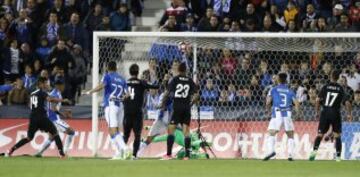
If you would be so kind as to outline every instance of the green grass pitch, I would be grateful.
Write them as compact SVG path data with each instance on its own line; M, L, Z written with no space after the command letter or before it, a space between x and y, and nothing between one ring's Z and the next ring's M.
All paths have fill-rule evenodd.
M152 159L131 161L110 161L106 159L72 158L61 160L57 158L43 158L23 157L4 158L0 158L0 177L119 177L123 176L130 177L219 177L310 177L360 177L360 161L343 161L339 163L332 161L317 161L313 162L305 161L298 161L290 162L283 160L276 160L265 162L258 160L198 160L182 161L178 160L164 161L156 160Z

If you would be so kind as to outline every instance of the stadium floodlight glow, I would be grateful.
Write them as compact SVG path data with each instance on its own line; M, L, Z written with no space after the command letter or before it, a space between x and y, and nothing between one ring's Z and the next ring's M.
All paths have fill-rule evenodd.
M207 128L205 132L214 142L214 150L220 152L220 157L235 157L235 154L240 154L244 158L263 158L263 140L266 135L266 127L267 123L263 104L264 88L258 92L253 91L258 87L250 84L260 78L253 75L260 74L265 64L271 76L283 69L289 69L297 72L304 61L308 63L308 68L316 71L315 79L311 78L314 83L311 88L317 88L326 78L323 73L335 68L340 69L352 61L360 48L360 33L262 33L185 32L93 32L93 38L92 83L94 88L98 84L105 71L105 66L108 61L116 61L118 65L118 71L128 79L128 67L135 62L140 66L140 73L148 68L149 59L154 58L158 61L157 72L156 79L161 80L163 76L171 71L171 62L175 59L188 62L188 66L195 81L201 84L201 88L205 90L207 79L211 80L212 84L218 91L217 100L202 100L199 112L193 111L194 119L199 113L202 120L211 119L201 124ZM308 148L311 144L312 139L307 143L307 138L315 136L316 128L311 123L315 121L312 103L304 98L303 103L304 114L303 121L295 126L295 130L300 130L297 133L299 146L296 158L307 158ZM101 99L100 94L94 93L92 97L92 142L93 155L102 156L103 147L99 139L99 129L105 129L106 123L102 120ZM241 71L242 75L239 74L244 60L249 59L252 70L251 74ZM269 80L260 83L260 87L269 85ZM225 98L233 99L233 95L238 100L234 101L223 100L219 98ZM309 78L298 78L297 81L302 82ZM298 74L293 74L291 84L293 79ZM229 54L228 58L224 60L224 56ZM244 74L249 74L246 79ZM248 141L254 143L249 145ZM261 61L266 61L264 65ZM310 89L306 91L312 93Z

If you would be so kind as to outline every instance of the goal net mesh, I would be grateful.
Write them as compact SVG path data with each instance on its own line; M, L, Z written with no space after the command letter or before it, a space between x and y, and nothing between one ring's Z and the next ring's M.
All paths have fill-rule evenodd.
M201 98L199 109L192 109L192 127L194 131L198 128L197 118L201 118L201 130L208 141L213 143L212 147L218 157L227 158L263 158L266 152L267 126L271 115L265 110L265 98L273 84L273 77L280 72L287 73L289 86L296 92L296 97L301 103L302 115L292 119L295 123L295 158L303 159L307 158L312 149L312 143L317 132L317 126L318 120L315 116L315 99L321 87L329 81L329 75L331 71L337 69L342 71L340 82L346 89L347 93L352 95L354 110L354 122L343 122L343 157L347 159L359 158L360 140L359 116L360 94L356 92L359 88L360 78L358 71L360 67L359 38L290 38L286 37L260 38L251 38L195 37L156 37L152 36L136 37L126 37L122 36L104 37L100 36L98 45L99 53L99 74L99 79L104 75L107 62L115 60L118 64L118 72L126 78L129 78L128 69L131 64L136 63L140 66L141 73L139 77L151 83L161 84L164 77L172 74L174 61L185 62L188 67L188 74L199 83ZM98 154L105 156L111 155L112 149L107 136L107 127L101 105L102 96L98 93L99 107L99 127ZM287 136L281 131L277 136L276 150L279 158L287 158ZM334 152L332 138L321 145L318 157L322 159L332 159ZM145 157L155 157L165 154L166 142L152 145L145 151ZM145 104L144 111L145 127L151 125L154 117L151 113L151 105ZM159 94L164 91L160 89L149 94ZM144 129L143 135L144 139L149 131Z

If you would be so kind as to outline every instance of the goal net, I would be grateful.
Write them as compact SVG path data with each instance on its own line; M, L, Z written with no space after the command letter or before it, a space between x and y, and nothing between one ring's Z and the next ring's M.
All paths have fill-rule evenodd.
M295 158L300 159L307 158L312 149L312 144L317 132L318 119L315 115L315 99L321 87L329 81L329 73L335 69L343 71L339 83L343 85L348 94L351 94L354 109L353 113L354 121L343 123L343 159L355 159L360 158L360 132L359 115L360 95L359 91L360 77L360 34L350 33L311 33L305 34L293 33L159 33L120 33L95 32L93 47L94 54L93 61L93 82L94 86L98 84L105 71L106 62L113 61L118 62L118 73L129 79L128 69L131 64L136 63L140 66L140 77L150 83L161 84L165 77L171 75L176 62L186 62L188 69L188 75L194 78L200 86L201 100L199 105L192 112L192 128L195 132L198 125L196 119L201 118L201 129L208 142L212 142L212 147L218 157L225 158L264 158L266 151L267 126L271 116L265 109L265 98L273 83L274 76L280 72L287 73L289 86L296 92L296 96L301 103L302 115L293 118L295 126ZM93 136L97 138L93 143L93 154L101 156L110 156L113 152L107 132L107 127L101 105L102 94L94 94L92 105ZM287 137L282 130L276 137L276 150L278 158L287 158ZM322 159L333 159L335 149L331 138L321 145L318 157ZM166 151L166 143L152 144L145 152L145 157L157 157L163 155ZM144 111L145 127L150 126L156 115L149 104L144 104ZM160 94L163 89L151 91L147 94L152 96ZM142 137L146 137L148 130L144 128Z

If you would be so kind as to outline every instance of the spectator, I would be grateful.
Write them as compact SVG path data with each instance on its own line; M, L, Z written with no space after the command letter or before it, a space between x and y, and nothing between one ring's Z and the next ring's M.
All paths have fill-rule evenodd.
M168 18L170 15L174 15L176 19L176 22L182 24L180 23L185 23L186 16L188 12L188 10L185 5L184 0L171 0L171 7L167 8L164 13L160 21L159 26L162 26L167 22Z
M318 91L317 93L316 87L310 87L309 91L308 92L308 99L307 97L306 101L303 102L305 106L308 105L314 107L315 107L317 100L316 102L318 95Z
M104 16L102 17L102 21L96 28L96 30L101 31L111 31L110 18L108 16Z
M336 25L340 23L340 16L344 13L343 11L344 9L342 5L340 4L336 4L333 9L332 14L332 16L327 19L327 23L328 23L331 29L334 29Z
M229 17L224 17L220 26L219 27L219 31L224 31L222 32L229 31L230 31L231 25L232 25L231 20ZM234 21L232 22L236 22L238 21ZM237 29L232 29L235 30ZM234 25L236 25L235 23Z
M355 107L360 108L360 90L356 90L358 91L355 91L353 104L354 104Z
M360 71L360 51L358 52L357 53L355 57L354 55L354 59L353 63L355 66L358 72Z
M89 12L85 18L84 20L84 24L86 24L86 27L90 34L90 38L92 39L92 34L96 29L102 22L103 17L104 17L101 4L96 4L93 10L89 11Z
M36 59L34 62L33 66L34 72L33 70L33 75L36 77L40 75L40 73L43 68L43 64L41 60L40 59Z
M80 23L80 18L79 14L75 13L74 13L71 15L70 22L65 25L64 26L64 36L66 40L67 45L70 47L71 47L75 44L79 44L83 49L84 53L88 53L89 42L88 33L84 26Z
M287 83L289 84L291 79L292 79L291 71L289 67L289 64L284 62L284 63L281 64L279 73L285 73L287 76Z
M4 47L4 46L7 42L7 40L9 40L8 32L9 22L4 18L0 18L0 49Z
M222 89L220 93L219 101L220 105L225 106L227 106L229 103L229 95L227 90L226 89Z
M317 21L317 32L329 32L330 30L324 17L319 17Z
M281 29L281 30L285 29L286 25L284 17L279 13L278 8L276 5L271 5L270 8L270 14L272 21L272 25L273 23L276 27L277 28Z
M360 0L354 0L349 10L349 16L351 21L354 26L355 27L360 25ZM356 31L359 31L359 28L357 28L358 30Z
M254 75L251 78L249 90L251 91L251 101L254 105L258 105L260 104L261 106L262 102L262 92L263 90L259 84L259 82L260 78L258 76Z
M288 22L287 25L287 29L286 27L287 31L288 32L298 32L298 29L296 25L295 21L292 20Z
M16 37L16 39L20 44L25 43L33 44L33 40L34 34L32 28L32 19L29 18L25 9L21 9L19 13L19 17L11 23L9 31Z
M73 57L75 62L75 67L69 70L69 80L71 88L70 94L70 99L72 102L73 103L78 102L78 99L81 94L81 85L85 82L86 76L86 65L85 58L82 54L82 49L80 45L75 44L74 47L72 54Z
M240 32L241 31L240 27L240 23L237 21L233 21L231 24L231 26L229 30L229 31L234 32Z
M227 88L228 88L228 100L230 103L234 103L237 99L237 90L235 85L231 83L232 84L229 84Z
M110 20L111 30L116 31L130 31L131 29L131 24L128 10L126 4L121 4L118 10L110 14Z
M65 41L61 40L58 40L58 42L56 46L50 53L48 60L51 67L55 67L56 66L61 68L64 69L65 73L68 73L68 70L73 67L74 67L74 60L68 49L66 48Z
M13 7L12 0L4 0L2 6L0 8L2 8L4 12L5 13L15 15L16 9Z
M25 105L28 103L29 97L29 93L27 89L24 86L23 80L17 77L15 87L9 92L7 100L8 105Z
M248 21L252 21L256 27L257 28L262 24L262 20L260 18L255 12L255 8L253 4L251 3L247 4L245 15L244 13L242 16L242 18L240 18L240 22L242 26L243 25L247 24Z
M322 70L317 74L318 76L318 78L322 79L322 80L326 82L324 83L328 83L329 82L331 70L333 69L332 64L329 62L325 62L322 66Z
M52 46L56 44L58 39L60 35L63 35L63 30L61 25L59 24L58 19L57 13L53 12L50 12L49 16L49 20L48 22L43 24L40 30L40 34L41 36L45 36L48 41L49 46Z
M307 61L303 61L300 63L300 67L297 73L297 75L296 79L300 80L304 80L308 78L312 78L314 74L313 73L309 66L309 63Z
M198 20L203 18L203 17L206 13L208 7L212 7L213 1L203 0L190 0L191 8L192 6L192 11L194 12L194 16L196 20L194 21L198 21Z
M203 17L201 19L198 24L198 31L207 31L208 28L209 30L210 26L210 20L211 18L214 14L213 9L209 7L209 8L206 9L206 15Z
M231 79L234 78L234 74L236 73L237 63L236 59L233 56L230 50L226 48L225 47L222 51L223 57L221 60L221 67L222 71L225 75L226 77ZM224 79L226 79L225 77Z
M186 31L193 32L197 31L197 26L195 25L194 18L192 14L188 14L186 18L186 23L181 24L181 31Z
M288 0L270 0L270 4L276 6L279 10L281 12L285 11L286 8L288 4Z
M315 22L319 17L315 11L315 9L313 5L314 4L308 4L306 8L306 13L302 18L302 20L303 28L307 28L309 27L311 23Z
M160 27L160 31L164 31L175 32L180 31L180 28L176 21L176 19L174 15L169 15L168 18L167 22L162 26Z
M266 15L263 20L263 24L262 31L267 32L277 32L281 30L281 28L279 28L279 25L273 24L273 20L272 20L270 15Z
M219 23L218 17L214 15L210 17L209 26L208 25L204 26L200 26L198 27L199 31L203 31L214 32L218 31L220 26Z
M296 6L293 1L289 1L287 5L286 11L285 9L284 11L284 18L286 23L288 24L291 22L289 21L294 21L296 25L299 11L298 10Z
M351 86L350 88L347 78L345 76L341 76L338 81L338 82L344 89L345 95L346 93L345 97L349 99L352 99L350 100L349 100L351 103L354 96L354 90L353 90Z
M340 17L340 23L336 25L334 30L337 32L349 32L353 31L353 30L349 22L349 19L347 15L343 14Z
M36 50L36 55L41 59L42 63L45 63L50 53L51 49L51 47L49 47L47 38L45 37L41 37L40 41L40 45Z
M25 65L25 75L21 78L23 82L25 89L27 89L30 93L30 91L35 88L34 87L36 83L36 78L33 74L33 69L31 65Z
M260 85L263 89L269 85L271 85L271 75L269 71L268 70L268 64L265 60L261 60L260 62L258 74L260 81Z
M345 69L345 72L342 73L342 76L346 78L347 84L348 86L352 88L353 91L360 90L360 75L355 65L350 65L352 66L348 69Z
M241 62L241 67L237 72L237 83L242 86L247 87L245 86L249 86L251 79L252 74L253 76L253 72L250 67L251 66L250 59L248 58L243 58Z
M214 106L216 105L216 101L219 99L219 95L218 91L214 86L214 81L211 79L207 79L205 88L201 90L201 105L204 106Z
M42 16L45 14L41 14L41 12L36 1L37 0L27 0L26 7L25 11L26 10L27 11L29 18L33 20L33 25L35 29L33 30L37 30L41 25L43 21L43 20Z
M24 64L28 64L32 65L34 62L36 58L36 57L33 53L30 48L30 45L28 43L24 43L22 44L21 44L20 48L22 55L22 57Z
M3 68L3 72L5 76L5 78L11 81L15 81L16 78L20 76L23 72L23 61L21 52L18 48L18 44L17 40L12 40L10 44L9 48L5 49L5 50L3 53L2 51Z
M248 19L245 23L245 30L243 31L250 32L254 32L258 30L256 26L256 24L254 20L252 19Z
M49 17L50 13L55 13L57 14L58 20L60 24L66 24L64 23L68 22L69 17L66 16L68 15L66 7L63 4L63 0L54 0L53 5L53 7L47 11L46 16Z

